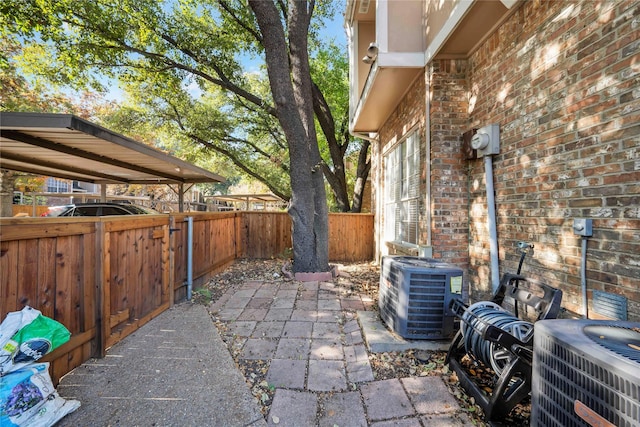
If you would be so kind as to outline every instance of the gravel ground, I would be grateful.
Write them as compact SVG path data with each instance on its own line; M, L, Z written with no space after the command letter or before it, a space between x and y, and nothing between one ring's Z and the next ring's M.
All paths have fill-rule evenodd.
M482 411L459 385L456 375L444 364L445 352L411 351L404 352L370 353L369 357L375 380L380 380L416 376L441 375L461 406L467 410L478 426L487 426L482 417ZM239 287L244 281L251 280L276 281L287 280L282 270L285 260L281 259L263 260L254 260L240 259L223 271L215 276L203 287L194 291L193 302L208 305L217 300L229 290ZM263 413L267 415L274 391L266 381L266 374L269 368L268 361L250 361L238 358L239 349L235 348L233 341L226 341L231 354L254 394L262 404ZM368 263L340 264L339 271L348 273L348 278L340 277L333 280L355 293L366 294L377 302L379 277L379 266ZM513 409L510 419L504 421L511 426L528 426L530 405L526 402ZM477 381L488 389L493 382L491 370L485 368L477 362L472 364L469 359L468 367L475 374ZM223 338L230 336L226 333L226 324L222 322L215 322Z

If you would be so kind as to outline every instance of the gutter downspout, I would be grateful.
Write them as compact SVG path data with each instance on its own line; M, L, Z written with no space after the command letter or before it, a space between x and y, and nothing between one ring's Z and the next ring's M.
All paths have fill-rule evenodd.
M191 300L192 296L193 278L193 217L189 217L185 218L184 222L187 222L187 278L186 282L187 290L187 300Z

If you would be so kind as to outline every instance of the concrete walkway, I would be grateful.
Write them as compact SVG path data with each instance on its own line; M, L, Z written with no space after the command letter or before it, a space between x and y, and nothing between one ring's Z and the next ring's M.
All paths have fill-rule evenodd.
M248 281L235 290L227 293L210 307L213 318L224 331L225 344L204 306L183 303L164 313L112 348L105 359L91 360L64 377L57 389L61 396L81 400L82 407L61 421L60 426L260 426L379 426L472 426L471 422L439 376L402 378L376 381L369 363L369 351L358 315L368 318L366 325L371 325L370 315L365 316L375 302L328 282ZM244 363L258 363L266 369L266 381L274 391L269 414L265 417L260 413L260 407L233 361L230 352ZM421 341L418 345L445 348L444 344ZM407 343L393 338L397 344L407 347ZM379 329L375 334L377 342L381 337Z
M61 397L77 399L81 402L81 407L61 420L56 426L265 426L265 420L243 377L237 369L209 314L204 306L184 302L166 311L111 348L104 359L92 359L63 377L57 389Z

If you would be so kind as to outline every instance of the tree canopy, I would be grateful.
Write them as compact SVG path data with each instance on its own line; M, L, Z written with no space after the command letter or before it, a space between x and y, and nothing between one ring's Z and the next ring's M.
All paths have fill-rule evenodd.
M319 271L326 269L327 211L323 175L327 180L340 210L350 210L344 157L352 153L353 142L347 131L346 55L340 55L337 47L320 43L318 29L339 3L328 0L250 1L228 0L193 1L117 0L6 0L0 7L0 30L5 39L21 41L23 52L19 59L22 66L61 85L102 90L107 82L118 81L131 98L132 103L109 119L114 126L141 131L146 127L161 135L155 143L193 159L208 156L224 156L246 174L265 183L275 194L290 200L290 212L294 225L294 266L298 271ZM368 173L367 142L360 145L358 179L362 182ZM252 62L259 64L253 73L245 67Z
M288 151L265 74L263 35L257 26L255 16L244 2L231 0L165 2L121 0L116 2L55 0L35 1L9 0L0 5L3 37L20 37L24 47L21 64L38 75L45 75L54 82L78 88L102 88L107 82L119 81L130 98L130 108L108 120L107 124L117 130L153 125L153 131L163 130L168 137L161 141L162 148L190 156L224 156L246 175L265 183L272 192L286 199L290 198ZM359 195L354 195L355 204L351 202L348 188L358 177L362 181L368 173L367 143L355 143L347 132L348 86L346 55L344 48L317 37L324 21L345 7L340 1L311 2L314 17L309 26L309 50L314 90L312 98L318 124L322 171L333 193L336 209L343 211L360 211ZM348 177L344 158L359 150L363 151L358 176ZM276 2L282 21L287 28L288 12L283 3Z

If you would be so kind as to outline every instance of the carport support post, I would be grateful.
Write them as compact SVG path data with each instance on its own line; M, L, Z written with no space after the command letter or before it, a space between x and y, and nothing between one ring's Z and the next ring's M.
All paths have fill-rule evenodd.
M107 185L108 184L104 183L100 185L101 201L103 203L107 202L106 201L106 195ZM84 200L83 201L84 203Z
M179 182L178 187L178 197L179 211L180 213L184 212L184 184Z

